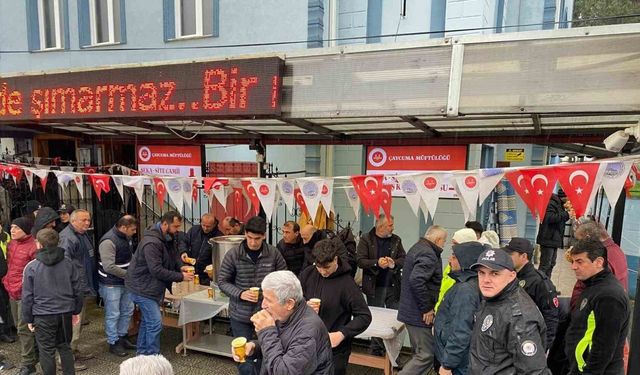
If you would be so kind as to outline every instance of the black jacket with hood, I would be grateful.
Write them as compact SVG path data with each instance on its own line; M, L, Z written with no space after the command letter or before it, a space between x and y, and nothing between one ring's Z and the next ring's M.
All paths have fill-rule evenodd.
M564 209L562 201L556 194L552 194L546 210L544 218L541 224L540 224L536 243L543 247L552 248L559 248L563 247L563 238L566 220L569 220L569 213Z
M361 237L356 249L357 265L363 270L362 287L363 293L369 296L373 296L375 292L377 277L381 270L378 266L378 256L376 235L374 226L368 233L364 233ZM392 234L390 238L390 257L395 261L395 268L386 270L392 274L392 284L391 286L396 294L396 298L399 298L401 289L401 276L406 254L399 236Z
M342 332L345 338L339 346L333 349L337 351L350 347L352 339L366 330L370 324L372 319L371 313L361 292L350 274L351 268L345 261L338 257L338 269L326 278L321 275L315 267L308 267L299 275L305 299L317 298L321 299L319 314L329 332Z
M25 266L22 296L22 318L25 323L33 323L35 316L71 313L76 315L81 312L83 304L83 296L81 288L79 272L70 259L65 257L65 249L58 247L40 249L37 253L36 258Z
M155 300L160 304L164 297L164 293L165 289L171 291L172 282L179 282L183 280L183 276L180 270L180 265L175 247L175 243L172 237L168 235L164 235L161 230L159 224L155 224L151 228L147 229L130 263L125 280L125 286L131 292L138 295Z
M37 232L45 227L45 225L55 221L59 219L59 215L50 207L44 207L39 210L34 223L31 233L35 239Z

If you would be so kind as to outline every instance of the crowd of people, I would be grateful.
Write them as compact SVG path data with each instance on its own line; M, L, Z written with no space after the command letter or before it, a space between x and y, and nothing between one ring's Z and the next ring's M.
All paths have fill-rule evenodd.
M562 302L550 278L559 248L563 248L564 225L572 216L571 207L553 197L536 239L542 253L539 269L534 266L534 246L528 239L517 237L502 247L496 232L484 231L480 222L469 222L451 236L452 254L446 262L442 256L449 233L443 226L433 225L407 251L394 231L394 217L381 215L371 230L361 235L358 242L349 234L332 236L310 224L302 226L290 220L282 225L282 238L275 247L266 242L267 224L261 216L252 217L244 224L230 217L219 222L209 213L184 234L182 216L173 210L164 214L157 223L146 229L135 247L138 222L132 215L123 215L95 246L88 235L92 217L87 210L62 205L59 211L29 203L32 211L12 221L9 233L0 230L0 277L0 341L13 342L15 325L21 352L20 374L33 374L38 361L44 374L71 374L86 369L85 361L94 356L78 347L87 308L98 293L103 301L108 352L123 358L135 352L140 359L167 371L165 360L159 356L162 327L161 303L174 282L191 281L197 276L202 284L216 283L229 300L229 319L233 337L246 337L245 359L233 354L241 374L346 374L354 339L372 324L371 306L397 310L397 319L406 326L413 355L403 364L399 374L623 374L624 352L630 316L625 256L600 224L593 221L576 221L575 243L565 254L577 279L570 301ZM205 269L212 261L210 238L231 234L244 236L244 240L227 252L213 281ZM136 343L128 334L135 305L141 311ZM372 355L384 355L385 349L380 339L372 338L369 350ZM135 374L131 360L123 362L122 373ZM362 269L360 286L354 278L357 269Z

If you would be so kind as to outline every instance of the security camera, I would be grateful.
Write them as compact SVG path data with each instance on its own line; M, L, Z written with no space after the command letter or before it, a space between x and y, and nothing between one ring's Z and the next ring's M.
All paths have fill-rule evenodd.
M621 151L628 141L629 135L623 130L619 130L607 137L604 141L605 148L610 151L617 153Z

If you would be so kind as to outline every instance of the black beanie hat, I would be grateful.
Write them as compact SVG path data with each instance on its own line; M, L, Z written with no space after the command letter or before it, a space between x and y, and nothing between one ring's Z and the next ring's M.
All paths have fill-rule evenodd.
M17 218L12 221L12 225L16 225L17 226L21 229L28 235L30 235L32 230L33 224L28 218L24 217L20 217L18 218Z

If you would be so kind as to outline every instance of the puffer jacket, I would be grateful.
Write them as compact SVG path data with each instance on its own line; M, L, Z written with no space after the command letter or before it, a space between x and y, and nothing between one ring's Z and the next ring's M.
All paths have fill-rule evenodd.
M563 241L564 229L566 221L569 220L569 213L564 209L562 201L557 195L553 194L551 197L545 213L544 219L540 225L537 238L536 243L543 247L554 248L563 248Z
M232 319L242 322L249 323L252 315L259 310L262 302L262 293L260 293L260 298L257 303L241 300L240 295L245 291L252 287L260 287L263 280L266 275L272 272L282 270L286 270L286 264L279 250L263 241L261 253L255 263L247 253L247 244L245 239L238 246L233 248L226 253L220 268L218 275L218 282L220 290L229 296L229 312Z
M277 321L275 326L264 328L257 333L258 340L256 344L256 351L262 351L263 360L260 375L307 375L311 374L326 375L333 375L333 359L331 346L327 330L323 322L315 311L303 302L299 302L291 316L284 322Z
M3 280L3 284L11 299L14 300L20 300L22 295L23 273L27 264L35 258L37 251L35 239L30 235L28 235L18 240L12 239L7 246L7 260L8 270L6 275Z

